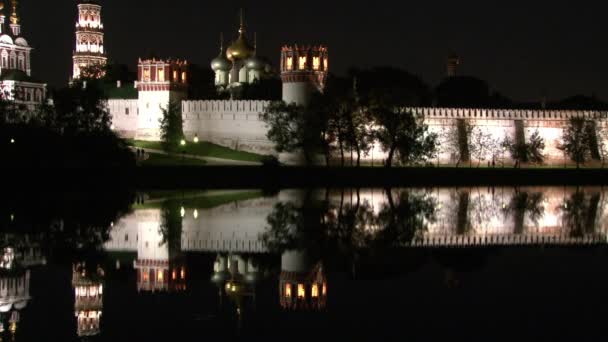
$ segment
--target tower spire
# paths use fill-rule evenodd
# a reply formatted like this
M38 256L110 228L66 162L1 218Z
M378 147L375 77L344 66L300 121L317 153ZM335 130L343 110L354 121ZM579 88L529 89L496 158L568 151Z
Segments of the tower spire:
M223 32L220 32L220 55L222 55L224 51L224 36Z
M11 5L12 11L11 9L10 23L14 25L18 25L19 23L19 18L17 10L18 4L18 0L11 0Z
M242 36L245 32L245 28L244 19L243 10L241 7L240 12L240 25L239 32Z

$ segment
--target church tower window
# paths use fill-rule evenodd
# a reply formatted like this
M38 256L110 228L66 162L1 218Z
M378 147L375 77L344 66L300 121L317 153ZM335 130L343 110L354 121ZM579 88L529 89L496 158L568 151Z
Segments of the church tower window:
M307 58L305 57L299 57L299 70L305 70L307 61Z

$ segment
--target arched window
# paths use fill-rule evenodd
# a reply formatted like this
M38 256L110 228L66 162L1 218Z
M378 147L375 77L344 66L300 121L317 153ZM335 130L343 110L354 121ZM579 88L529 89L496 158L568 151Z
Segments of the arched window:
M187 74L186 72L182 72L182 82L185 83L187 82Z
M293 57L287 57L286 63L287 69L288 70L293 70Z
M320 57L313 57L313 69L315 70L319 70L320 68Z
M307 57L303 56L305 57L299 57L299 70L305 70L307 61Z
M6 50L3 50L1 55L2 61L2 68L8 68L8 52L7 54Z
M13 50L10 55L10 64L9 68L14 69L16 68L16 54Z

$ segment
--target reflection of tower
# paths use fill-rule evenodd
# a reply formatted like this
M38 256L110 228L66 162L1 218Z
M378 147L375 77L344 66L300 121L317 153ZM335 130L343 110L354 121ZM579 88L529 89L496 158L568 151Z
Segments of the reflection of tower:
M83 69L92 66L106 66L107 60L104 48L104 27L101 18L101 6L94 1L90 0L85 0L78 4L78 19L76 25L76 44L73 59L73 78L76 79L80 77ZM104 75L91 75L99 77Z
M186 268L179 257L180 251L175 249L180 247L171 248L171 242L176 236L181 239L181 232L177 232L163 226L164 217L161 211L152 209L150 210L142 210L137 213L137 233L135 238L137 246L137 259L134 263L134 267L137 272L137 285L138 291L150 292L179 291L186 289Z
M85 263L78 263L73 266L72 286L75 294L75 315L77 319L77 333L79 337L90 336L94 336L100 334L100 323L103 307L103 285L104 271L99 266L95 272L88 273Z
M0 333L3 333L7 327L10 332L14 334L17 330L17 326L20 320L20 311L26 307L30 298L29 292L30 274L29 270L25 270L15 266L14 261L14 250L11 248L5 248L2 252L2 262L0 266Z
M281 307L288 310L321 310L326 307L327 293L327 282L322 263L311 263L306 252L298 251L286 251L282 256L281 264L282 270L280 277L279 291Z
M447 77L454 77L458 75L458 69L461 63L461 60L459 56L454 53L452 53L448 56L447 63Z
M138 80L137 84L139 105L137 139L147 140L148 139L155 140L159 139L160 123L163 117L163 109L167 110L170 102L179 104L181 109L181 101L187 98L188 70L188 62L183 60L150 58L152 59L139 59L138 70Z
M328 51L326 47L322 46L310 47L301 47L297 46L286 46L282 48L281 57L281 76L283 84L283 101L287 103L294 103L298 105L307 105L314 92L323 92L328 74L329 63L328 58Z

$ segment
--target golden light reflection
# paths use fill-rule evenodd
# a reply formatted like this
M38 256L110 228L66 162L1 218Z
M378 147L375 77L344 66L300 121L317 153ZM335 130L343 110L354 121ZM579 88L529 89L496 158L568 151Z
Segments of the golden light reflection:
M298 298L305 298L305 289L303 284L298 284L298 294L297 292Z

